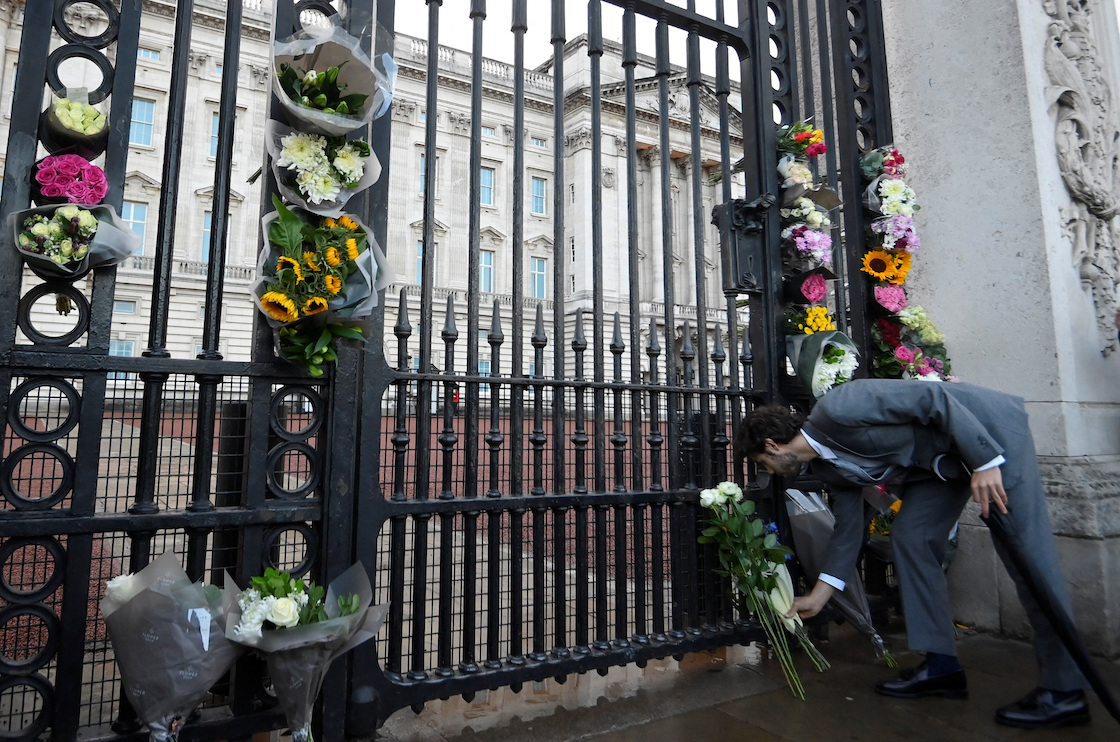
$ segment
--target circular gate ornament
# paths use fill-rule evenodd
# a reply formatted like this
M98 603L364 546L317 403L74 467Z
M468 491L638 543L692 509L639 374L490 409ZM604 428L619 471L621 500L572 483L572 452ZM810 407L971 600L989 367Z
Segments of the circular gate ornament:
M0 599L12 604L27 604L45 600L60 587L64 579L66 552L58 540L52 537L43 537L10 539L0 546ZM29 588L26 583L13 584L13 576L21 565L29 565L33 570L33 580ZM44 576L41 581L33 581L38 574Z
M8 501L18 509L25 510L44 510L50 508L59 502L72 490L74 479L75 465L71 456L60 447L52 443L33 443L22 446L11 453L0 468L0 490ZM54 490L42 497L33 497L26 493L17 490L13 476L26 459L31 458L30 464L33 472L42 468L42 464L30 457L50 458L55 460L60 471L57 475L50 477L35 476L26 478L29 482L40 483L54 482Z
M24 380L12 393L8 407L8 422L14 433L25 440L33 442L47 442L56 440L66 435L77 425L79 417L80 396L70 383L62 379L47 377L40 377ZM46 418L38 413L38 409L32 410L29 416L22 409L22 404L29 396L40 397L40 394L31 394L45 388L56 391L67 403L69 410L65 418L54 427L42 430L35 430L28 424L29 420L44 423ZM52 394L48 398L48 406L58 398Z

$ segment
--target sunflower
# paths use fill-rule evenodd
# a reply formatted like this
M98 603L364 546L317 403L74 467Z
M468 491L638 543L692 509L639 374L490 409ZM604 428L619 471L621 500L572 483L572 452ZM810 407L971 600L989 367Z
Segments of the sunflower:
M328 307L328 301L323 297L313 296L305 302L303 309L304 316L310 316L326 310Z
M337 295L341 289L341 280L338 276L332 275L327 275L324 280L327 290L333 295Z
M328 264L333 267L337 267L342 262L338 249L332 246L327 248L325 255L325 259Z
M893 277L889 279L891 284L902 285L906 280L908 272L911 268L912 262L912 254L903 250L895 255L895 269Z
M299 262L293 258L285 256L283 256L278 259L276 270L278 274L284 270L289 268L294 271L298 283L303 281L303 274Z
M263 309L273 318L283 322L292 322L298 319L299 317L295 304L287 295L277 291L268 291L261 297L260 302Z
M337 222L332 218L328 217L324 219L324 226L331 229L335 228L337 226Z
M882 280L890 280L895 274L895 261L893 256L889 253L883 250L873 250L865 254L862 265L862 271L868 273L877 279Z
M318 263L318 255L314 252L304 252L303 257L304 261L312 271L318 272L321 271L321 267Z
M351 231L357 231L359 227L355 221L348 216L346 214L340 218L339 222L342 226Z
M359 254L356 240L354 238L346 239L345 245L347 249L347 255L350 260L356 260Z

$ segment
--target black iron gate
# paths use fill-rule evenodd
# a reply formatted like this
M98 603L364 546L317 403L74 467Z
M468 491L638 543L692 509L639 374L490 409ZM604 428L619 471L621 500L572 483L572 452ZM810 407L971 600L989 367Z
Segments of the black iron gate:
M781 296L776 208L751 208L760 195L777 193L774 125L810 117L829 132L826 180L858 204L858 155L889 140L879 8L874 0L715 0L711 11L656 1L587 2L586 32L569 32L568 3L510 2L509 28L488 22L485 0L343 2L346 28L370 43L374 22L392 33L402 17L423 14L428 33L395 41L402 72L393 115L374 121L368 136L385 169L377 185L347 205L415 278L383 295L362 347L348 346L325 381L311 381L274 357L272 331L257 320L251 361L224 360L231 197L238 84L245 7L265 13L268 2L36 0L24 6L0 211L4 219L29 205L32 165L41 155L40 98L65 95L58 68L69 59L85 59L104 75L90 95L112 122L104 158L111 206L123 206L143 25L152 14L174 18L155 250L147 268L149 323L140 357L112 353L118 270L101 267L77 282L39 279L24 269L7 236L0 258L0 313L0 409L6 422L0 489L0 739L110 739L135 733L96 606L108 576L139 569L167 549L177 552L192 576L209 578L227 566L242 580L270 564L326 581L360 559L393 609L381 636L338 663L324 687L321 740L368 733L396 710L440 699L756 639L757 629L733 614L696 541L696 489L743 475L728 444L744 406L790 394L778 317ZM177 234L185 134L191 115L192 30L222 28L221 95L216 104L208 261L191 278L204 281L199 352L179 359L169 351L184 274ZM218 687L190 728L195 739L233 739L283 724L251 659ZM334 14L327 2L277 0L272 36L283 37L308 13ZM860 281L848 285L842 272L834 300L855 335L862 336ZM445 50L438 34L451 23L472 29L470 52ZM541 26L554 53L546 62L526 63L526 39ZM413 171L421 181L420 213L409 219L401 186ZM75 307L56 333L55 295L67 296ZM484 42L509 45L513 60L499 63L486 56ZM844 231L861 235L860 208L845 211ZM621 44L604 38L603 23L620 23ZM395 141L414 132L418 149L394 149ZM718 229L709 223L719 205L729 204ZM487 143L505 134L501 158Z

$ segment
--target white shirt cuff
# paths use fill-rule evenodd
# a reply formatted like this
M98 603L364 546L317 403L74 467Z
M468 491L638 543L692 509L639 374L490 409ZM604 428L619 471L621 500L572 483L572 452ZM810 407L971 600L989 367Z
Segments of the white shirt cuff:
M1006 462L1006 459L1001 455L997 455L994 459L983 465L976 468L975 471L982 471L999 466Z
M826 583L840 591L844 590L846 585L845 581L839 579L833 576L824 573L820 573L818 579L821 581Z

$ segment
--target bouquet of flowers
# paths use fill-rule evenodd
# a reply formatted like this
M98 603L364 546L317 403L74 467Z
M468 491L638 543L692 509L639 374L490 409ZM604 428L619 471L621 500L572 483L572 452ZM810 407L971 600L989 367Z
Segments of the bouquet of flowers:
M380 174L380 164L367 143L361 139L348 140L344 137L299 132L275 121L269 121L266 141L275 171L278 188L284 199L300 207L324 216L340 217L344 206L351 196L374 185Z
M716 545L721 568L715 573L731 578L731 599L745 612L749 612L762 626L793 693L804 701L804 689L792 659L786 631L794 634L818 671L829 668L829 664L812 643L806 633L799 617L786 618L793 601L793 584L784 562L793 554L790 549L779 544L775 526L765 524L755 515L755 503L744 498L741 488L735 482L722 482L716 488L701 490L699 503L711 511L710 525L701 532L699 543Z
M910 378L928 381L955 381L945 347L945 336L928 318L922 306L901 308L894 316L880 318L872 326L872 339L878 352L872 364L875 376L891 378Z
M809 334L837 330L834 319L825 306L810 306L808 307L795 307L787 309L785 317L786 321L786 335Z
M799 159L812 158L827 152L827 146L823 143L824 131L805 122L797 122L793 124L781 127L777 134L777 148L780 153L790 154Z
M40 205L52 203L68 203L86 205L96 205L103 200L108 190L108 183L104 171L81 156L74 154L61 154L46 157L38 162L32 185L34 201Z
M361 337L358 329L327 323L327 318L350 320L367 316L377 304L378 291L390 282L387 262L368 229L361 222L346 214L335 220L288 208L274 195L275 212L265 217L264 223L268 241L261 253L257 278L250 287L258 307L276 327L291 326L279 335L281 355L292 362L305 367L315 376L323 375L322 364L334 360L332 341L336 337ZM321 328L326 323L330 329L324 336Z
M835 517L818 493L787 489L785 494L791 532L797 558L808 579L815 579L820 573L819 564L824 558L828 542L835 528ZM858 569L853 568L852 573L845 582L845 589L833 595L830 602L855 627L870 638L877 655L883 659L888 667L897 667L897 663L891 654L887 645L873 625L869 601Z
M798 376L810 390L816 399L835 386L849 381L858 367L858 351L853 341L841 332L830 330L787 337L787 354Z
M232 666L242 649L225 637L232 596L222 589L191 582L173 553L167 552L136 574L118 576L109 581L100 606L122 678L123 689L138 715L148 726L151 742L175 742L185 719L204 698L209 690Z
M376 635L388 612L388 603L371 607L373 592L362 564L354 564L325 589L270 568L263 575L251 579L250 586L239 595L226 629L228 639L255 649L265 655L274 691L285 714L295 742L310 742L313 738L311 731L312 704L319 693L326 672L334 658Z
M125 222L119 218L111 207L102 205L85 209L78 205L69 204L61 206L46 206L15 212L10 219L15 246L30 269L45 280L62 278L68 280L79 278L93 268L119 262L139 248L140 239Z
M783 244L783 273L788 274L811 271L822 266L832 266L832 237L826 232L814 229L803 223L782 230Z
M88 94L83 90L68 91L68 97L56 99L41 115L41 140L48 151L54 153L67 148L73 148L81 156L91 158L95 157L104 151L109 133L107 116L96 108L88 103Z
M337 25L325 30L306 28L289 38L276 44L273 48L275 91L282 106L292 119L302 123L304 129L332 136L344 135L367 124L387 111L391 102L397 67L389 54L379 55L377 67L361 49L359 40L348 34Z

